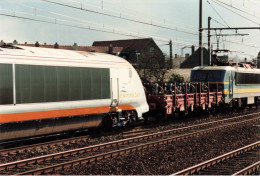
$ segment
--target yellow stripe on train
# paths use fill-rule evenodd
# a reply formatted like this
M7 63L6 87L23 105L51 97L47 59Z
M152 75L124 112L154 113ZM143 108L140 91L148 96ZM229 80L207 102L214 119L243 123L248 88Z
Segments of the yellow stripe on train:
M223 94L229 94L229 89L224 89L223 92Z
M260 93L260 88L254 88L240 89L234 88L233 92L236 93ZM223 92L223 94L230 94L230 90L228 89L224 89Z
M238 90L234 93L260 93L260 88L249 88L251 89L248 88L246 89L236 89Z

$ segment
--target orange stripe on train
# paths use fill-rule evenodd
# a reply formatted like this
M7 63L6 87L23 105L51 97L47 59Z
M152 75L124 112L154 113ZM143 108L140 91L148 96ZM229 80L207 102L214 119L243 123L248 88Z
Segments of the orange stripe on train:
M69 116L86 115L93 114L97 114L108 113L110 109L110 106L103 106L101 107L91 107L87 108L69 109L56 110L46 111L26 112L21 113L5 114L0 114L0 123L16 122L21 121L37 120L51 118L64 117ZM135 110L135 108L133 106L129 105L119 105L118 108L124 110Z

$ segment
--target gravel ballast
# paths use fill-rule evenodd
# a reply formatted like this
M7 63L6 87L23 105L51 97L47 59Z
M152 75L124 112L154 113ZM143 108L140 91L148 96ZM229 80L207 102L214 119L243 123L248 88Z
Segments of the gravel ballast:
M68 170L60 171L54 174L79 175L87 175L91 174L98 175L111 175L109 174L118 175L162 175L171 174L178 171L193 165L215 157L228 152L257 141L260 139L260 127L257 125L247 125L242 127L229 129L223 131L219 131L201 136L175 142L169 145L162 145L150 148L151 149L135 152L128 155L105 160L94 164L76 166Z
M78 142L65 145L54 146L46 148L40 148L32 150L22 152L22 153L5 156L0 156L0 164L29 158L44 155L55 153L82 147L99 144L102 143L123 139L122 133L116 130L107 133L92 135L90 135L88 139L85 141ZM174 120L169 122L171 123L164 122L157 124L150 123L152 125L144 126L141 128L148 129L149 129L145 134L167 130L194 125L222 119L228 117L228 115L218 114L220 115L211 116L207 117L207 116L191 118L172 119ZM231 113L230 116L234 116L234 113Z

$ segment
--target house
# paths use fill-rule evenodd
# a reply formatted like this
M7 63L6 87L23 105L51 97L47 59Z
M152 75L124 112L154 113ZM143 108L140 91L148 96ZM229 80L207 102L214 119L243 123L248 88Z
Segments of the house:
M146 38L142 39L133 39L123 40L103 41L95 41L92 46L95 47L121 47L123 48L121 52L120 51L119 56L124 58L128 61L135 66L143 67L144 68L149 66L147 65L154 63L158 63L161 67L162 65L163 67L165 58L163 53L159 47L157 45L152 38Z
M184 61L181 63L180 68L192 68L198 66L199 66L199 49L198 49ZM204 66L208 66L209 64L209 54L207 49L205 48L203 48L203 64Z

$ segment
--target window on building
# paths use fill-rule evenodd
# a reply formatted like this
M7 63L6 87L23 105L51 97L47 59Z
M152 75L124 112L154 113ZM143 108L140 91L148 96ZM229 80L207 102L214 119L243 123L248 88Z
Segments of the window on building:
M154 47L151 47L150 50L150 57L154 57L154 51L155 53Z

